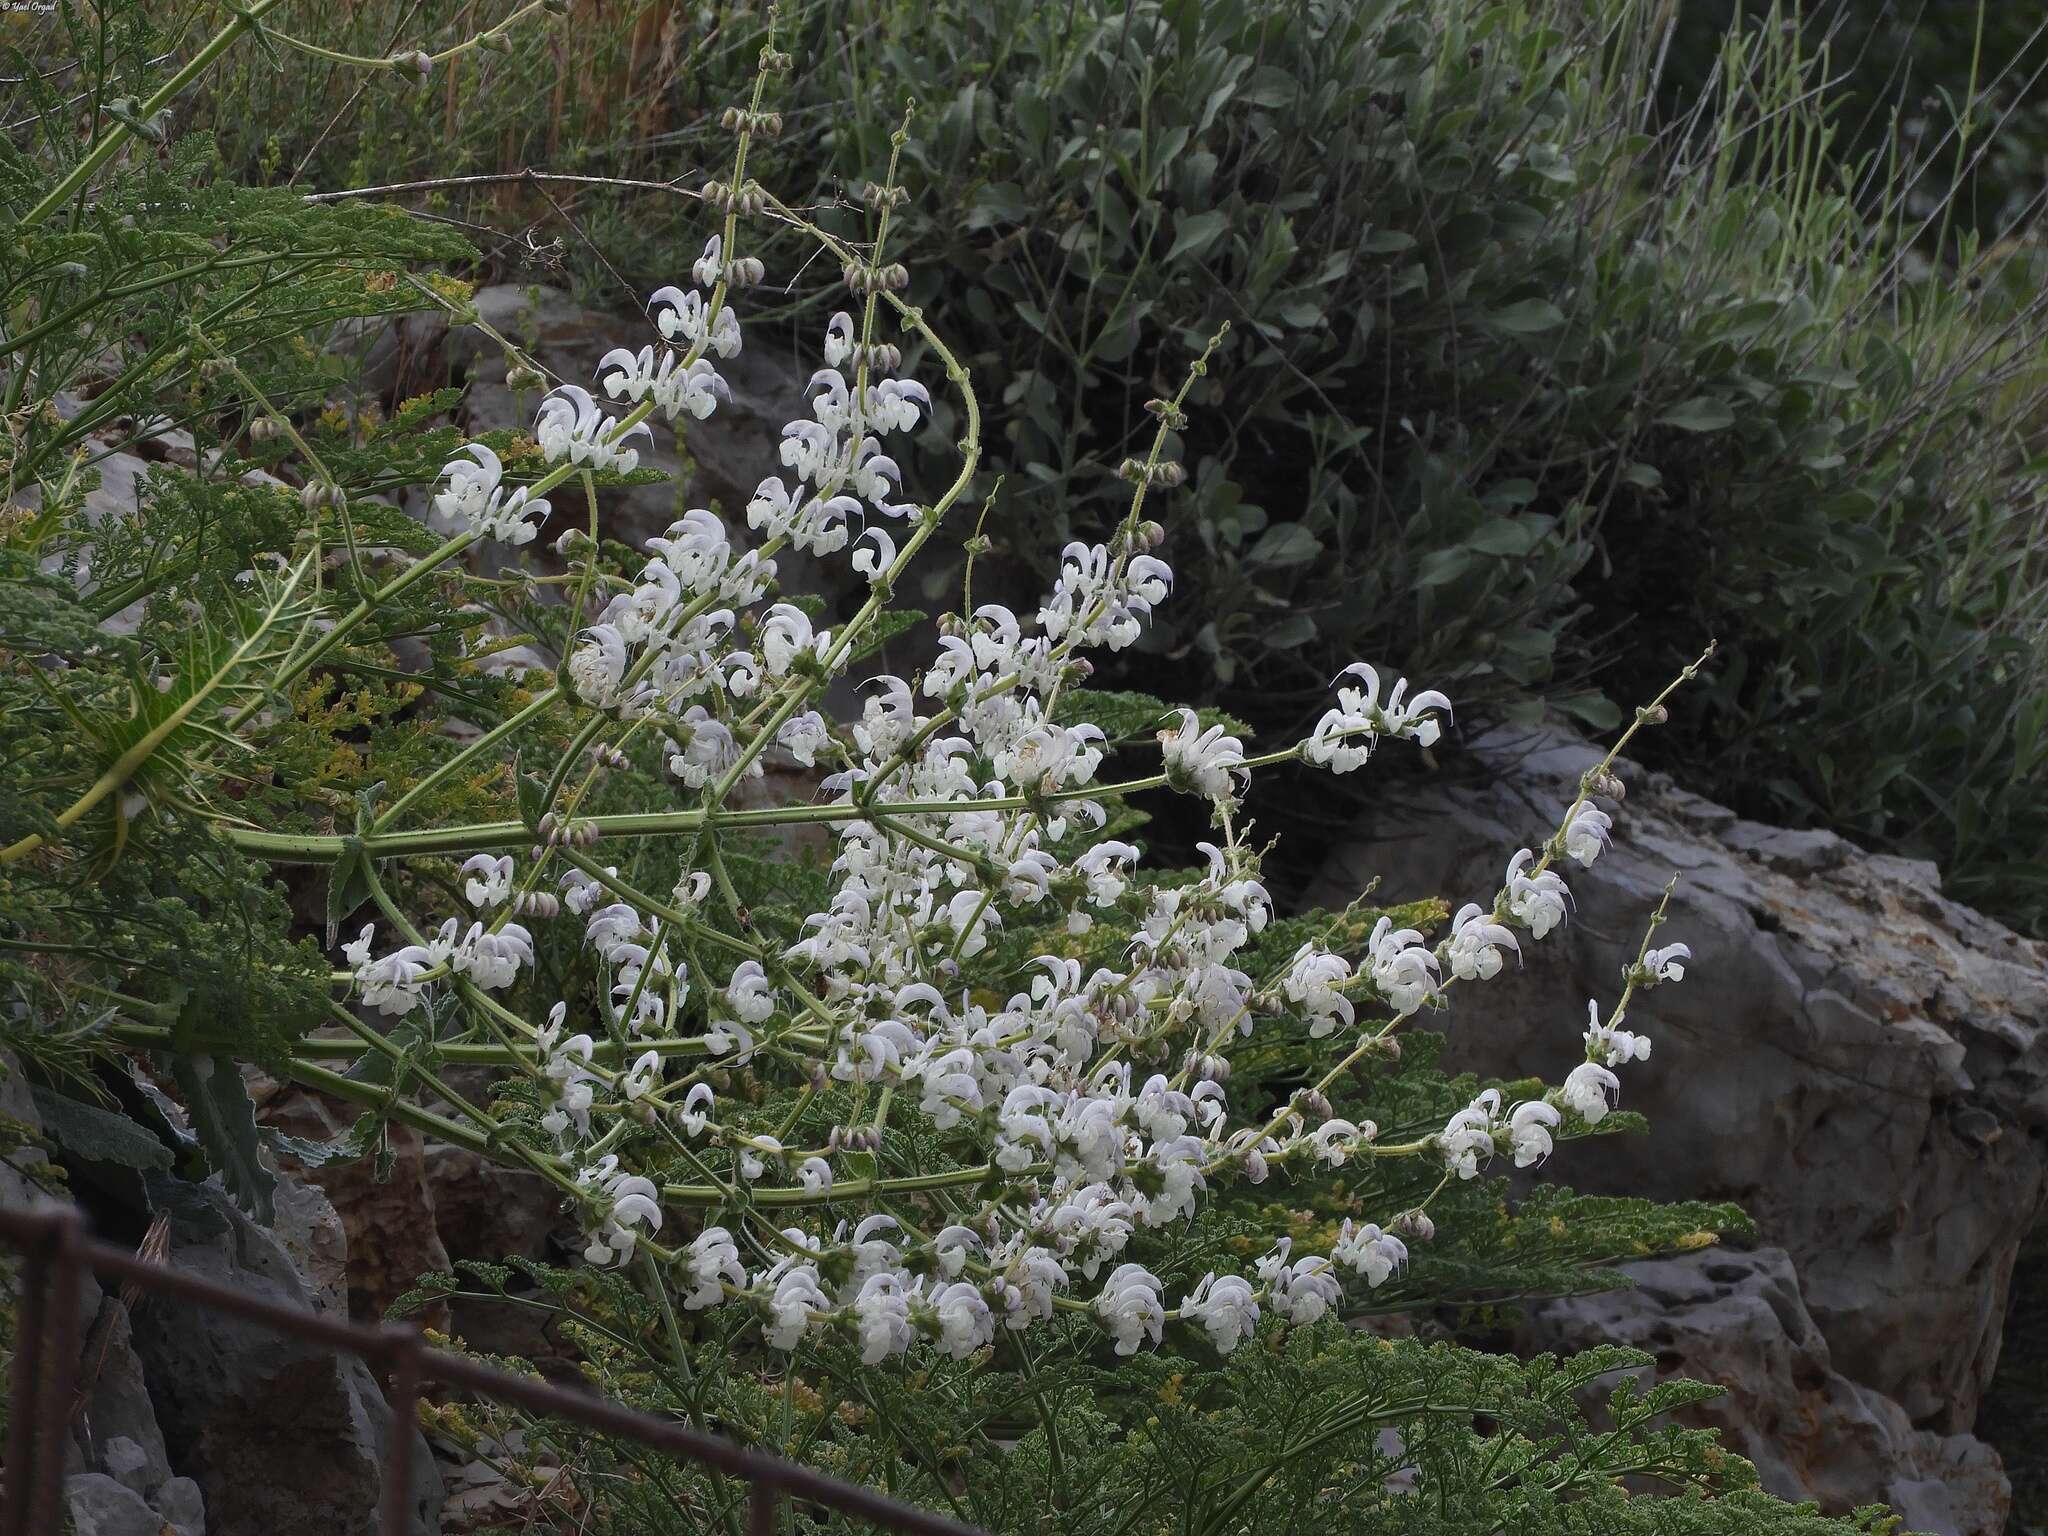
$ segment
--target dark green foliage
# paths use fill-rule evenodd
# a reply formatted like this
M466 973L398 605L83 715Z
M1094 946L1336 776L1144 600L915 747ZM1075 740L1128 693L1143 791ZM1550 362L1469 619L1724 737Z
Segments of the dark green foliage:
M1006 1337L986 1363L937 1363L906 1386L861 1365L850 1348L828 1344L801 1356L780 1384L741 1375L682 1378L661 1355L666 1326L641 1300L589 1290L568 1315L583 1315L603 1387L651 1409L713 1415L727 1431L996 1530L1057 1529L1108 1536L1219 1536L1299 1525L1355 1533L1468 1533L1495 1530L1601 1536L1641 1533L1812 1536L1888 1529L1882 1510L1839 1521L1757 1495L1753 1470L1715 1447L1712 1435L1673 1426L1664 1416L1715 1391L1690 1382L1641 1388L1647 1355L1615 1348L1525 1363L1444 1345L1353 1332L1329 1323L1300 1329L1269 1325L1221 1366L1170 1350L1126 1360L1107 1355L1086 1327L1069 1327L1024 1348ZM657 1533L701 1530L737 1497L734 1487L559 1424L529 1426L527 1454L570 1465L602 1528ZM1632 1498L1621 1480L1669 1495Z
M1800 35L1768 15L1730 42L1731 6L1689 6L1668 50L1660 6L1346 4L900 5L794 7L800 106L837 124L767 151L771 180L830 190L876 164L909 94L923 104L909 148L914 292L1000 399L1009 426L992 462L1009 471L989 522L997 596L1028 599L1070 533L1101 529L1120 503L1111 469L1132 444L1160 371L1230 321L1181 450L1192 480L1169 553L1184 587L1129 673L1163 692L1221 694L1268 726L1313 712L1335 667L1362 656L1444 684L1464 707L1540 691L1593 727L1718 637L1724 660L1663 742L1706 788L1754 813L1813 821L1939 860L1960 895L2032 924L2048 904L2041 501L2030 435L2042 389L2033 261L2021 249L1941 236L2000 228L1984 167L2026 192L2038 42L2027 17L1990 11L1980 58L1976 8L1822 7ZM742 79L751 57L723 36L693 43L681 127L655 147L574 149L619 174L667 177ZM514 105L539 55L527 46L452 84L477 162L531 163L538 125ZM607 252L642 288L668 279L673 204L593 191L584 218L622 237ZM412 124L397 139L443 153L426 105L391 96L373 109ZM238 141L241 160L318 154L309 120L300 140ZM616 33L575 40L599 68L626 69L635 46ZM554 97L555 127L603 104ZM1847 69L1846 99L1816 89Z

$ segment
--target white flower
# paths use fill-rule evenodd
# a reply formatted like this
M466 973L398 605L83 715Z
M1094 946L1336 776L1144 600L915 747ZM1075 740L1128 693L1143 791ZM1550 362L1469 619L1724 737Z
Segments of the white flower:
M778 744L788 751L799 765L808 768L816 766L818 754L830 746L832 738L828 727L822 717L814 710L807 710L786 721L778 731L776 739Z
M1647 1060L1652 1051L1652 1041L1648 1038L1603 1022L1597 1000L1589 1000L1589 1025L1583 1036L1589 1060L1602 1061L1609 1067L1624 1065L1632 1060Z
M1431 951L1421 945L1422 933L1412 929L1393 929L1390 917L1380 917L1368 945L1371 977L1399 1016L1407 1016L1421 1007L1437 991L1436 960Z
M1509 914L1530 928L1533 936L1540 940L1564 919L1569 894L1561 878L1548 868L1531 876L1523 872L1536 858L1531 850L1523 849L1516 854L1508 866L1506 881Z
M1576 806L1563 828L1562 841L1566 854L1584 866L1591 867L1610 840L1612 818L1583 799Z
M1286 997L1309 1013L1311 1038L1324 1038L1333 1032L1340 1022L1348 1028L1355 1022L1355 1006L1339 991L1352 977L1351 965L1341 957L1318 949L1311 943L1304 943L1293 958L1282 989Z
M494 931L487 930L479 923L472 926L453 950L449 962L455 972L466 975L475 986L486 991L503 989L513 984L522 965L531 966L535 958L530 932L518 923L506 923Z
M1686 972L1683 962L1692 959L1692 953L1687 945L1681 942L1650 950L1643 957L1642 965L1657 982L1673 982L1683 979Z
M417 1006L424 992L423 974L438 962L429 950L419 946L408 946L377 960L368 959L368 949L373 930L366 926L356 942L346 947L345 952L355 963L354 980L365 1005L389 1016L406 1016Z
M1341 1301L1342 1288L1327 1259L1310 1255L1292 1264L1276 1267L1269 1280L1271 1301L1275 1311L1296 1325L1312 1324Z
M1382 1284L1407 1261L1407 1249L1401 1239L1383 1231L1378 1225L1369 1223L1357 1228L1347 1217L1332 1251L1333 1260L1365 1278L1369 1288L1376 1288Z
M1553 1105L1540 1101L1525 1101L1515 1106L1509 1115L1509 1131L1517 1167L1528 1167L1541 1162L1553 1149L1552 1131L1560 1122L1560 1113Z
M905 1353L916 1336L910 1318L910 1295L901 1277L890 1271L868 1277L862 1285L853 1306L857 1332L862 1344L862 1362L871 1365L878 1364L890 1356Z
M1379 698L1380 680L1375 668L1358 662L1344 669L1336 679L1340 684L1346 676L1358 679L1364 687L1340 687L1338 708L1345 714L1367 720L1378 734L1410 738L1425 747L1434 745L1441 733L1439 724L1432 716L1437 709L1450 714L1451 704L1443 694L1434 690L1420 692L1411 700L1404 699L1408 685L1406 678L1398 679L1383 704Z
M965 1281L940 1284L933 1292L931 1311L937 1326L941 1349L954 1360L965 1359L994 1338L994 1321L987 1303L978 1287Z
M370 950L374 937L374 924L365 924L356 939L342 946L343 956L352 969L359 969L368 963Z
M1127 1263L1114 1270L1095 1301L1096 1312L1115 1339L1117 1355L1133 1355L1146 1339L1157 1346L1162 1335L1165 1313L1161 1300L1162 1282L1141 1266Z
M941 1271L950 1278L956 1278L963 1272L971 1249L983 1247L981 1240L970 1228L956 1224L943 1228L934 1240L934 1252Z
M1596 1124L1608 1113L1619 1090L1619 1081L1613 1072L1595 1062L1586 1062L1573 1069L1560 1091L1563 1103L1584 1118L1588 1124Z
M758 1024L771 1017L775 1009L774 992L759 961L745 960L734 971L725 992L725 1003L737 1019L747 1024Z
M502 463L494 451L482 444L470 444L463 449L476 461L451 460L441 472L446 484L433 500L435 510L444 517L462 524L475 536L494 539L516 546L531 542L552 510L548 501L530 498L526 488L517 488L508 496L502 485Z
M1370 1138L1371 1122L1364 1128L1348 1120L1333 1118L1321 1125L1309 1138L1317 1160L1331 1167L1342 1166L1355 1145Z
M693 1138L702 1135L708 1126L710 1114L715 1109L715 1095L710 1085L700 1082L691 1087L675 1117L679 1126L685 1134Z
M691 1244L684 1268L691 1287L683 1293L682 1304L686 1310L697 1311L716 1305L724 1300L724 1285L745 1286L747 1276L736 1246L727 1230L720 1225L705 1229Z
M584 1253L586 1260L599 1267L624 1263L634 1252L640 1226L657 1233L663 1225L656 1186L642 1176L621 1174L608 1178L604 1187L611 1204L597 1232L593 1235ZM600 1167L607 1167L614 1161L608 1157Z
M1196 712L1182 707L1178 712L1180 724L1174 729L1158 732L1165 770L1171 784L1217 801L1232 798L1245 763L1242 743L1219 724L1200 731Z
M1466 904L1456 916L1447 953L1453 975L1464 980L1489 980L1500 971L1503 963L1502 948L1513 949L1519 957L1519 944L1510 929L1492 920L1491 914L1475 904Z
M570 657L568 665L569 678L578 696L591 705L608 709L618 703L628 659L627 643L621 631L613 624L599 624L585 631Z
M630 473L639 464L637 451L623 445L635 436L652 437L644 421L621 432L599 409L590 394L578 386L564 384L542 399L533 433L545 457L553 464L566 460L580 466Z
M658 1087L662 1080L662 1058L657 1051L650 1050L639 1056L621 1083L621 1090L628 1103L636 1102Z
M1182 1303L1179 1310L1184 1319L1202 1324L1219 1352L1227 1355L1256 1328L1260 1313L1251 1285L1240 1276L1227 1275L1220 1278L1213 1273L1206 1274Z
M857 334L852 316L844 312L837 312L830 319L823 345L823 354L828 367L837 368L850 357L857 342Z
M656 291L649 299L649 309L655 313L656 328L664 338L672 341L678 338L693 344L702 344L723 357L733 357L742 350L742 337L735 313L729 306L721 305L715 316L711 314L708 302L695 289L686 291L670 286Z
M1480 1164L1491 1157L1495 1149L1493 1137L1494 1125L1500 1110L1500 1096L1497 1090L1489 1089L1478 1095L1468 1107L1453 1116L1437 1139L1447 1167L1464 1180L1476 1177Z
M830 1166L822 1157L813 1156L807 1159L796 1168L796 1175L805 1192L814 1195L828 1193L831 1189L833 1178Z
M796 1266L781 1275L769 1302L769 1326L763 1331L766 1342L772 1347L786 1351L794 1349L812 1325L814 1313L829 1312L829 1301L820 1287L816 1270L808 1264Z
M742 1178L750 1183L758 1180L766 1170L770 1158L780 1159L782 1144L777 1137L766 1135L760 1135L753 1138L751 1144L742 1146L739 1150L739 1170Z
M483 909L505 901L511 896L514 864L510 855L494 858L487 854L477 854L463 864L460 872L467 877L464 887L465 897L472 906Z

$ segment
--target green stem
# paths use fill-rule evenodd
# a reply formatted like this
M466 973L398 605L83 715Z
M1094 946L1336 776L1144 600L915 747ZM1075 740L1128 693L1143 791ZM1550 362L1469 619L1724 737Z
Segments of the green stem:
M263 15L274 9L281 0L255 0L202 47L192 60L137 108L135 116L146 123L207 71L232 44L242 31L256 29ZM116 153L133 132L124 122L115 121L73 169L20 218L20 227L27 228L40 224L81 190Z

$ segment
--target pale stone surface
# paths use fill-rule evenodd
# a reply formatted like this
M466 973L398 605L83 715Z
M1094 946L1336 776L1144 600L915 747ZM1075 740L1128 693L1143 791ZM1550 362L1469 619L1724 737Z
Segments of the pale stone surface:
M1836 1372L1825 1339L1806 1308L1789 1257L1779 1248L1744 1253L1711 1250L1625 1266L1634 1288L1554 1301L1534 1308L1515 1338L1518 1352L1570 1352L1609 1343L1640 1349L1657 1357L1644 1375L1657 1380L1678 1375L1723 1386L1727 1395L1682 1411L1681 1420L1721 1430L1722 1444L1755 1463L1766 1491L1794 1501L1815 1500L1835 1512L1878 1501L1891 1504L1912 1531L1938 1536L2001 1536L2009 1510L2010 1490L1993 1450L1972 1436L1916 1429L1898 1404Z
M375 1378L360 1360L236 1317L157 1297L135 1315L136 1341L173 1463L189 1472L203 1493L213 1536L269 1536L283 1530L317 1530L345 1536L374 1532L388 1415ZM210 1186L199 1186L195 1209L173 1225L170 1261L187 1271L276 1303L312 1311L314 1295L281 1243ZM414 1530L434 1531L442 1491L423 1440L415 1440ZM414 1425L398 1431L418 1437Z
M1642 996L1629 1021L1656 1041L1653 1059L1623 1069L1623 1104L1650 1117L1650 1136L1564 1148L1549 1171L1580 1187L1661 1197L1734 1199L1756 1218L1764 1241L1787 1249L1839 1372L1898 1401L1920 1427L1967 1431L1995 1362L2016 1245L2043 1203L2048 1108L2048 950L1941 896L1932 866L1865 854L1831 834L1770 829L1625 767L1630 794L1617 815L1616 843L1591 870L1562 865L1577 904L1563 931L1525 945L1526 966L1485 985L1458 985L1446 1016L1450 1066L1500 1076L1538 1074L1555 1083L1581 1055L1588 997L1611 1005L1665 883L1680 877L1660 943L1683 939L1695 952L1686 981ZM1599 754L1568 732L1494 734L1471 749L1487 770L1478 783L1427 788L1337 846L1311 899L1329 901L1380 874L1379 900L1432 896L1489 903L1512 851L1547 836Z
M1685 941L1694 952L1685 981L1640 995L1627 1023L1656 1042L1652 1059L1622 1068L1622 1104L1649 1117L1650 1135L1564 1147L1546 1172L1586 1190L1739 1202L1787 1263L1758 1266L1759 1256L1700 1255L1633 1296L1570 1302L1524 1342L1562 1349L1615 1336L1679 1357L1673 1367L1738 1386L1718 1418L1779 1493L1810 1492L1834 1508L1887 1500L1917 1529L1961 1533L1999 1530L2007 1487L1995 1453L1968 1435L1997 1359L2013 1263L2048 1183L2048 948L1942 897L1933 865L1866 853L1831 833L1766 828L1624 762L1614 844L1591 869L1561 862L1575 905L1563 930L1524 944L1525 964L1484 985L1458 983L1442 1016L1450 1069L1558 1081L1582 1056L1588 998L1611 1007L1667 881L1680 877L1659 942ZM1601 752L1561 726L1483 732L1440 783L1407 795L1338 841L1308 899L1340 903L1378 875L1377 901L1433 896L1490 904L1511 853L1546 839Z

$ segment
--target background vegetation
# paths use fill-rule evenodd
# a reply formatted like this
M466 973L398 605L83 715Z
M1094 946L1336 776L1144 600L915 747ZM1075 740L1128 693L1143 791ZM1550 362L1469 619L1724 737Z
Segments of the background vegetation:
M1411 0L928 5L838 0L789 8L805 65L772 175L825 201L842 196L916 97L909 232L918 300L951 329L1013 423L994 456L1008 478L990 526L1029 588L1071 532L1102 527L1162 347L1232 324L1190 441L1195 507L1171 554L1190 596L1131 670L1273 724L1313 709L1334 667L1365 654L1508 708L1540 695L1596 726L1715 635L1726 659L1662 748L1708 794L1938 860L1953 892L2038 932L2048 911L2047 559L2034 431L2042 392L2038 252L2002 219L2032 212L2033 36L2009 16L1942 8L1916 33L1890 7L1841 7L1804 19L1761 7L1742 29L1703 4L1667 39L1665 5L1537 0L1436 12ZM696 179L714 112L749 65L734 11L604 4L411 91L314 59L240 58L199 113L238 172L278 184L357 185L541 169L623 178ZM563 282L605 305L673 274L673 199L633 189L550 190L513 180L421 191L420 204L480 227L541 233ZM331 12L325 43L375 54L398 34L396 8L362 5ZM543 277L526 239L490 248L495 271Z

